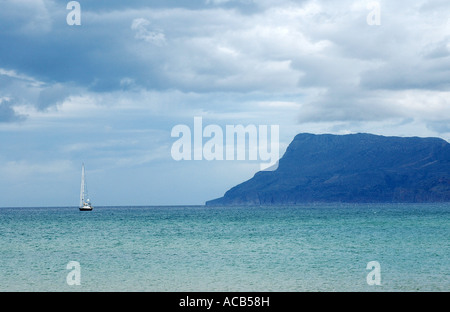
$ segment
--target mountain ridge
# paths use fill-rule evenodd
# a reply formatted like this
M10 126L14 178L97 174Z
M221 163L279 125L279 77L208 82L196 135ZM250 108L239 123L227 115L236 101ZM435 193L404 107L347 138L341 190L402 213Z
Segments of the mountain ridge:
M279 161L278 168L274 171L259 171L250 179L228 190L223 197L206 202L207 206L222 205L262 205L295 204L313 202L450 202L450 143L440 138L433 138L385 136L365 133L342 135L301 133L296 135Z

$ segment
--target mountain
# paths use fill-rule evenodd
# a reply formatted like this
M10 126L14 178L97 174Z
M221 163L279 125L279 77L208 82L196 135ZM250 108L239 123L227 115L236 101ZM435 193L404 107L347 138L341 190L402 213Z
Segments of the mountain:
M431 202L450 202L450 144L441 138L391 137L358 133L360 134L338 135L324 134L320 135L308 134L298 134L290 144L275 171L261 171L256 173L253 178L228 190L223 197L206 202L206 205L262 205L293 204L309 202Z

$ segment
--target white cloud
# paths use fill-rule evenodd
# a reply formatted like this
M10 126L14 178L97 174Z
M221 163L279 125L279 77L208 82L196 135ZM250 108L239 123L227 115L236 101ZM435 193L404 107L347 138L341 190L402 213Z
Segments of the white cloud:
M135 31L135 39L141 39L149 43L151 43L157 46L161 46L165 44L165 37L164 33L160 30L149 30L150 23L147 19L143 18L137 18L132 21L131 29Z

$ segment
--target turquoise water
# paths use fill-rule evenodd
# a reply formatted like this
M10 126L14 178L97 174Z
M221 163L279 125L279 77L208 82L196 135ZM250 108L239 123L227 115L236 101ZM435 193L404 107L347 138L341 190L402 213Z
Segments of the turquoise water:
M450 204L404 205L385 204L357 205L335 205L329 204L291 207L205 207L201 206L153 207L97 207L91 212L81 212L76 208L0 208L0 291L285 291L289 292L306 291L450 291ZM366 277L373 270L365 268L370 261L377 261L380 265L381 285L368 285ZM66 265L71 261L80 263L80 285L67 285L66 276L73 271Z

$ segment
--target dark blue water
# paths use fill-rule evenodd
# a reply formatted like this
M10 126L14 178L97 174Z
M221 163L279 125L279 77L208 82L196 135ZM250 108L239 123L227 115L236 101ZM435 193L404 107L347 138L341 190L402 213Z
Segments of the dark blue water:
M153 207L96 207L92 212L81 212L76 208L0 208L0 291L450 291L450 204L387 204L355 205L321 204L290 207L205 207L201 206ZM368 285L367 276L374 270L365 268L370 261L377 261L381 285ZM69 285L66 277L75 269L66 267L71 260L79 263L78 274L80 285Z

